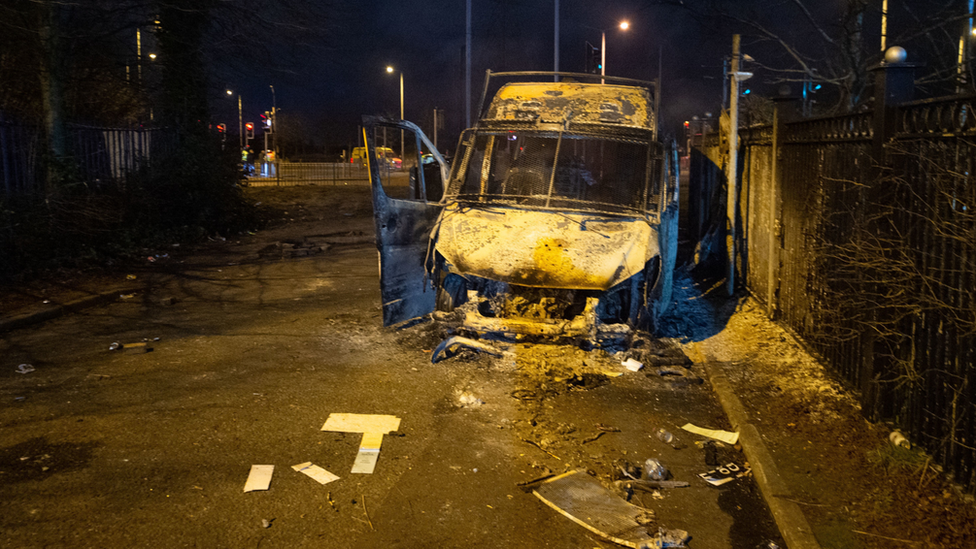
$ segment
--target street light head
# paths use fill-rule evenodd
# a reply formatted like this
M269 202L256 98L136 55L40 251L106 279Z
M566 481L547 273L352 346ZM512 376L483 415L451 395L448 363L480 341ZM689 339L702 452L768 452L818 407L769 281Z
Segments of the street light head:
M619 28L622 30L628 30L629 26L630 25L628 21L622 21L621 23L620 21Z
M150 52L149 57L151 60L155 60L157 56L155 53L151 53Z
M232 96L233 95L233 91L229 89L226 89L225 91L228 96Z
M395 72L394 71L394 68L391 66L387 66L386 68L386 72L391 73Z
M895 46L887 49L885 53L885 59L884 59L886 63L900 63L905 62L907 57L907 53L905 49L901 47Z

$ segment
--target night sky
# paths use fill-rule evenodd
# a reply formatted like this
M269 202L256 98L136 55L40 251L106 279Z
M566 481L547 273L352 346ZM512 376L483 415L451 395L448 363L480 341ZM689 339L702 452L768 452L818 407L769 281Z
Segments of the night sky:
M276 63L256 63L231 71L215 66L213 115L236 127L237 104L219 93L226 87L241 92L246 120L257 120L258 114L271 108L270 85L274 85L280 112L304 119L317 145L352 145L362 114L399 114L399 79L385 71L389 64L404 72L405 118L429 128L433 107L442 108L447 122L440 139L440 149L452 149L463 124L465 5L464 0L383 0L327 7L323 21L304 21L315 30L313 40L305 38L299 53L280 57ZM710 111L717 115L722 99L722 61L730 52L733 31L743 33L743 50L767 64L786 63L781 50L748 36L752 30L731 22L701 20L682 8L635 1L561 0L560 5L560 71L583 72L586 41L599 45L602 29L607 29L607 74L649 80L662 73L662 113L665 132L677 133L683 120ZM472 73L472 111L477 107L486 71L553 70L554 44L553 1L473 0ZM812 30L786 2L746 0L725 5L758 8L770 24L801 44ZM769 75L759 73L750 84L762 93L774 89ZM830 10L842 1L817 2L817 14L830 23ZM619 30L616 23L625 19L631 23L628 31ZM286 30L277 36L286 43L289 39Z

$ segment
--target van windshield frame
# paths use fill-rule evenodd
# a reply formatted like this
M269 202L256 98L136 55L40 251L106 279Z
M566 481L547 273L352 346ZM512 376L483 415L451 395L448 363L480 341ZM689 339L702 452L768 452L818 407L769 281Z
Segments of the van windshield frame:
M448 197L459 202L511 205L531 209L597 212L629 215L659 212L661 167L663 157L660 143L647 139L608 136L604 133L491 129L487 130L469 130L462 137L457 159L448 186Z

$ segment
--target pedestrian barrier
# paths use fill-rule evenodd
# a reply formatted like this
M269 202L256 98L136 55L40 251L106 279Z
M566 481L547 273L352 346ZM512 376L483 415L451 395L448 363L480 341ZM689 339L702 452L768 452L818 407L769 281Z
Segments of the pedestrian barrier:
M255 165L254 175L247 177L248 186L289 186L312 185L369 185L368 171L364 165L359 163L339 162L296 162L281 161L274 163L263 163Z

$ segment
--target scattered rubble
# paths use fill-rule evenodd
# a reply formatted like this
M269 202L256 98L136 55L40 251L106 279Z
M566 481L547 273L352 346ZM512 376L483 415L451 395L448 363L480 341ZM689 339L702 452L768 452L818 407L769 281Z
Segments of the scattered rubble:
M584 470L577 469L541 482L531 491L536 497L562 515L590 531L612 542L631 548L672 547L683 547L689 538L688 532L681 530L671 530L653 526L657 523L654 512L632 504L614 494Z
M732 462L730 462L721 467L699 474L702 479L714 486L720 486L747 475L751 474L751 468L747 465L742 465Z
M307 238L300 240L285 240L268 245L261 249L257 253L259 258L289 258L304 257L321 254L329 249L329 244L317 244Z

